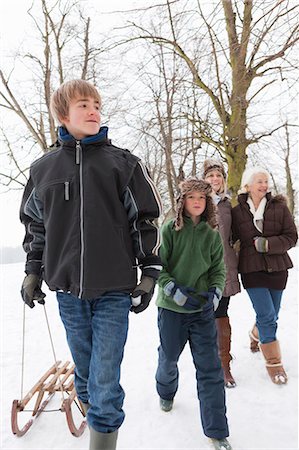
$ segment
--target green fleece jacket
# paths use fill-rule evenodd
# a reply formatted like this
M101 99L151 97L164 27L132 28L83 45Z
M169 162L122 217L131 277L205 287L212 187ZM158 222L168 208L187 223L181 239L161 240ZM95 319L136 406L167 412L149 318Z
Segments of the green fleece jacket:
M184 313L189 313L200 311L206 300L198 294L212 287L218 287L222 293L225 283L225 269L223 257L223 245L219 232L213 229L203 219L199 224L194 225L192 219L184 216L184 226L180 231L176 231L173 225L174 221L172 219L163 226L161 231L162 237L162 244L160 248L160 254L163 266L158 281L159 289L156 304L160 307L177 312ZM173 281L177 284L194 288L196 292L195 296L198 297L199 305L198 310L192 311L187 310L183 307L177 305L171 297L166 296L163 290L164 287L169 281Z

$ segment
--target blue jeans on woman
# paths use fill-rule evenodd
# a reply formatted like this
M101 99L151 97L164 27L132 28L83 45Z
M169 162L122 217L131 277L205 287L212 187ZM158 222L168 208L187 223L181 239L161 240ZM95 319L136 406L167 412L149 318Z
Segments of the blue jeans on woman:
M259 333L259 339L261 343L267 343L272 342L276 340L277 322L279 314L281 302L281 299L283 291L279 290L264 288L246 288L247 292L251 300L254 309L256 313L256 323Z
M79 401L91 404L87 414L88 423L94 430L104 433L112 432L119 428L123 422L125 415L123 410L124 392L120 384L120 368L123 357L124 347L127 338L128 326L128 316L131 305L130 295L118 292L109 292L97 299L83 300L67 293L57 292L60 315L65 328L69 347L75 364L75 387Z
M200 407L201 420L204 434L210 438L221 439L229 435L226 415L225 392L222 368L218 354L217 339L217 333L215 324L213 304L209 302L200 313L179 313L160 308L158 314L158 324L160 335L160 339L158 368L156 374L156 385L159 396L166 400L172 400L177 392L179 379L178 360L187 342L189 342L194 364L196 370L197 390Z

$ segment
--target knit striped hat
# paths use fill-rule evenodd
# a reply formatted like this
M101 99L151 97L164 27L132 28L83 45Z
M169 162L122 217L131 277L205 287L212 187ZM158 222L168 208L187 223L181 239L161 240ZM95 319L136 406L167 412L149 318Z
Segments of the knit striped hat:
M216 225L216 219L215 208L214 203L211 196L212 190L211 185L205 181L196 177L191 177L182 181L179 185L179 194L177 200L176 214L174 224L175 230L178 231L182 229L184 225L183 214L186 195L192 192L197 191L201 192L206 194L206 207L204 213L202 214L213 229Z
M221 161L211 158L210 159L206 159L203 164L203 178L205 178L208 173L213 170L216 170L220 172L225 180L226 178L226 174L224 166Z

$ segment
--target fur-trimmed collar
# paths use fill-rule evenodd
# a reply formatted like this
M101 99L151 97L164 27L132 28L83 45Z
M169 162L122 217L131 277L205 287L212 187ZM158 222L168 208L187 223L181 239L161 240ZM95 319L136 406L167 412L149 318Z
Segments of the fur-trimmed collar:
M287 203L287 200L285 196L281 194L278 194L274 196L273 197L271 192L268 192L266 195L267 202L269 201L273 202L282 203ZM246 193L243 193L238 195L238 201L240 204L244 204L247 202L248 196L250 194Z

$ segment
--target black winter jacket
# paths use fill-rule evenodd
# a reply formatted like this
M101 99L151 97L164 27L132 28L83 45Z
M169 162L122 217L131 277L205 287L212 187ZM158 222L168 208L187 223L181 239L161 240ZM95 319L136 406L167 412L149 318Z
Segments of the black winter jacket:
M160 197L146 169L137 157L128 151L113 146L107 138L107 127L102 127L99 134L77 141L64 130L61 135L59 148L46 154L31 165L30 178L24 192L20 213L21 221L27 227L23 247L27 254L26 273L40 273L51 290L63 290L83 299L96 298L108 291L116 291L131 292L136 285L138 264L144 272L148 271L152 276L154 269L160 269L160 260L158 253L160 242L158 229L153 222L161 213Z

